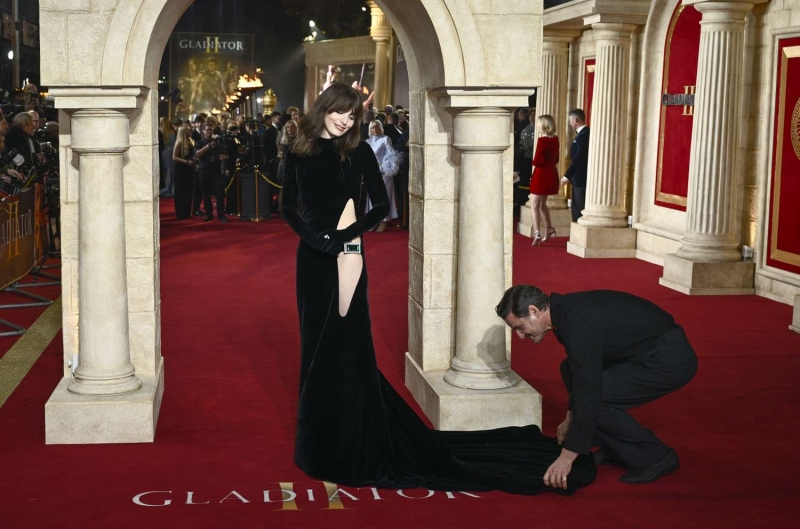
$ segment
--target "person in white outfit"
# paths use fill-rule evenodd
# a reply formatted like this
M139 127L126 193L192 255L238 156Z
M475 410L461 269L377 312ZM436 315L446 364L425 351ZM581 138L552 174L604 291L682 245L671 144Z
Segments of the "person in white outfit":
M398 217L395 200L394 187L394 177L399 171L403 155L393 148L390 138L384 135L383 126L380 121L375 120L370 123L369 132L370 137L366 141L372 148L377 158L389 198L389 212L387 216L379 225L375 231L382 232L386 229L389 221ZM367 211L371 210L372 206L368 199L367 206Z

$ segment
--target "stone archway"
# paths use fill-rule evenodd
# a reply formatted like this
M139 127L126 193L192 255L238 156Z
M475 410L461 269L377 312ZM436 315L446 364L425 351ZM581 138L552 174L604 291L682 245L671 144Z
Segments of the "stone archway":
M407 384L437 427L448 429L491 427L540 421L540 396L510 371L508 334L492 310L511 278L511 109L524 105L540 78L542 2L435 0L378 0L407 54L411 93L411 213ZM160 341L158 196L157 189L157 70L171 31L192 0L120 0L99 3L41 0L42 80L56 99L61 123L64 343L64 377L46 405L47 443L152 442L164 385ZM471 390L510 387L499 395L490 392L469 410L459 403ZM66 364L77 354L81 361L74 378ZM518 403L529 409L520 413Z

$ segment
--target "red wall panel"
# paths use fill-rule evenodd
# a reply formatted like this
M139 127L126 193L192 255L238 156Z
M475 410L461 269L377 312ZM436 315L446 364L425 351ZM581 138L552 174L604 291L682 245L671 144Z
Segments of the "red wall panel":
M584 61L584 70L583 109L586 116L587 125L591 126L591 116L593 97L596 59L591 58Z
M687 201L689 182L689 169L694 106L690 105L667 106L660 102L661 106L655 204L660 206L685 211ZM663 70L662 93L671 95L694 94L696 85L700 40L700 25L701 15L696 9L679 4L674 11L665 42L665 53Z
M777 51L776 98L774 122L771 185L767 250L767 265L794 273L800 273L800 188L800 38L786 38L779 41Z

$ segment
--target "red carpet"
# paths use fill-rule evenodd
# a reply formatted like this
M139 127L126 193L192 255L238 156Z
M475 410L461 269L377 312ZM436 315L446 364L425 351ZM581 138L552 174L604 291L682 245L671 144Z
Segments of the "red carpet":
M789 527L795 511L789 507L800 491L797 475L800 458L792 443L800 433L796 386L800 376L800 336L788 331L791 307L755 297L690 298L658 286L659 267L637 260L582 260L566 254L564 238L535 249L522 237L515 238L515 282L530 282L560 292L594 288L622 289L652 299L676 315L700 355L700 372L689 386L638 411L637 415L680 452L681 470L653 485L625 486L618 481L621 469L601 467L596 483L568 498L547 494L531 497L482 492L479 498L422 491L378 491L348 489L340 498L345 509L330 509L324 486L305 477L292 463L293 425L295 420L299 346L294 294L294 236L282 222L213 224L173 221L165 203L162 227L162 334L166 371L166 387L156 442L148 445L44 446L43 406L60 377L60 334L0 411L0 528L415 527L619 527L642 528L705 527ZM381 369L409 400L403 384L403 357L407 342L407 233L392 229L384 233L366 235L375 341ZM515 339L513 367L544 395L545 432L552 435L563 416L566 399L557 368L564 352L552 336L538 347ZM280 510L281 503L263 501L278 499L279 482L294 483L298 510ZM145 491L169 491L143 497L148 503L172 503L161 507L138 507L131 499Z

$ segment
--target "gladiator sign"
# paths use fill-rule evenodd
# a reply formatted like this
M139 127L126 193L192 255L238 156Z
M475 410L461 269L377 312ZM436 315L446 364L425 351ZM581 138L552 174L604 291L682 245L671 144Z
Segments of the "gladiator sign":
M23 277L32 269L34 263L35 229L34 231L35 218L34 191L30 189L13 198L8 198L0 202L0 289L4 288Z
M682 115L689 116L694 116L695 94L696 86L684 86L684 94L662 94L662 106L684 106Z
M236 92L240 75L254 71L253 61L254 39L252 35L181 33L174 33L170 40L170 77L168 81L169 91L178 90L174 107L175 112L173 117L188 119L201 112L210 113L214 110L220 111L225 107L226 98Z

